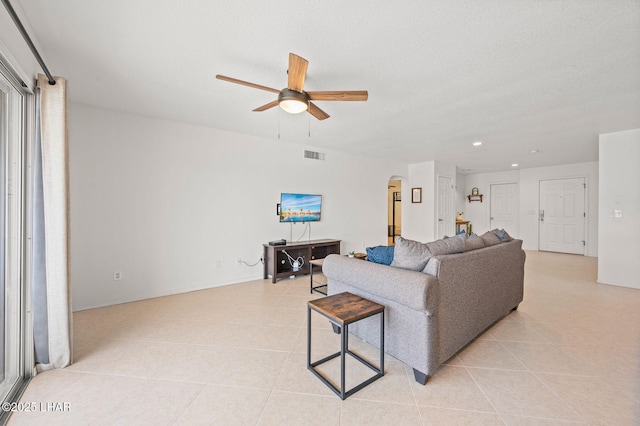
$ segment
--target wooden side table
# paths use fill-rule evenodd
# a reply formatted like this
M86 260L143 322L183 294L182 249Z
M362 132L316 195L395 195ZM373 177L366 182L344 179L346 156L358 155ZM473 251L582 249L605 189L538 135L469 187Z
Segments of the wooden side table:
M308 301L307 322L307 368L343 400L384 375L384 306L348 292L344 292L335 295ZM380 353L379 368L349 350L348 343L348 325L372 316L380 313ZM312 309L325 317L333 324L341 328L341 350L318 361L311 363L311 313ZM345 387L345 360L347 353L375 372L375 375L347 391ZM315 367L339 356L341 357L340 380L340 389L327 380Z
M455 223L456 225L456 234L460 232L461 228L462 225L463 227L464 225L466 234L469 235L469 231L468 230L470 221L457 221L457 219Z

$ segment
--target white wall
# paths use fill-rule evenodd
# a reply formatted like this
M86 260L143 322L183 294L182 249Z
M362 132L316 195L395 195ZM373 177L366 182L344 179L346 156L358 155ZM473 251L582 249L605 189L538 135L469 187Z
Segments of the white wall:
M637 265L640 258L640 182L640 128L616 133L601 134L599 138L600 186L599 211L598 282L640 289L640 270ZM621 211L621 217L615 218L614 210Z
M455 189L456 183L456 166L439 162L430 161L422 163L410 164L408 182L402 187L403 211L403 223L402 236L409 239L426 242L435 240L437 236L437 215L438 211L437 198L437 184L438 176L443 176L451 178ZM422 188L422 203L412 203L411 188ZM455 210L451 218L452 228L455 221ZM453 208L457 207L454 199Z
M412 164L408 166L408 182L402 186L403 211L402 224L402 236L405 238L425 242L434 240L436 235L435 202L435 162L431 161L417 164ZM412 203L412 188L422 188L422 203Z
M119 303L248 280L262 278L262 265L251 267L236 264L239 257L253 264L262 256L262 243L281 238L290 239L290 224L279 224L276 209L281 191L323 194L322 220L312 225L312 238L342 238L342 252L363 250L363 246L384 245L387 240L387 186L390 175L407 175L407 167L385 160L377 160L326 151L326 161L303 159L303 150L312 148L186 124L142 117L79 104L70 104L71 275L74 310ZM293 226L294 240L302 234L304 225ZM113 281L114 271L122 272L122 281Z
M540 180L585 177L587 185L587 192L585 200L587 207L586 251L585 255L594 257L598 255L598 162L587 162L555 166L524 169L505 172L474 174L467 175L465 179L465 190L468 195L475 186L484 195L483 202L467 202L464 211L465 220L470 220L473 225L473 232L481 234L490 229L490 184L509 183L517 183L519 187L519 222L517 231L513 232L513 236L523 240L523 248L527 250L538 250L538 238L539 184Z

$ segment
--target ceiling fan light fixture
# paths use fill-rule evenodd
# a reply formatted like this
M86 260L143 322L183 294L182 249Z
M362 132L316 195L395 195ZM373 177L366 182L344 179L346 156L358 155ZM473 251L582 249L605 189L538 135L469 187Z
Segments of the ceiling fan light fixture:
M296 114L304 112L308 109L308 99L306 95L300 92L299 92L285 88L280 93L278 97L278 103L281 108L285 111L292 114Z

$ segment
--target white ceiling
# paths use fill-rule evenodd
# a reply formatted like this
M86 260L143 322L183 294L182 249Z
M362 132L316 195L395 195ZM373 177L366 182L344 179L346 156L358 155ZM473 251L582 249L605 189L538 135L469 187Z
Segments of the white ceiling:
M405 1L195 0L13 0L31 29L53 74L69 78L71 101L277 139L322 149L332 149L416 163L431 160L453 163L470 173L509 170L514 162L522 168L598 160L598 134L640 127L640 0L563 0ZM368 102L316 102L332 117L320 122L307 114L291 116L276 108L261 113L250 110L277 98L271 93L214 79L221 74L279 89L286 86L288 53L293 52L309 60L305 90L369 90ZM485 142L479 149L470 145L477 140Z

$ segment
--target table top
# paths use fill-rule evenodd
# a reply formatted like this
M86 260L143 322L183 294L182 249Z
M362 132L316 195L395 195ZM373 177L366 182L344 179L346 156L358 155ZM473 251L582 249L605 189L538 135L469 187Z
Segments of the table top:
M344 292L334 295L309 301L307 306L323 314L332 320L342 325L349 324L384 311L384 306L348 292Z

